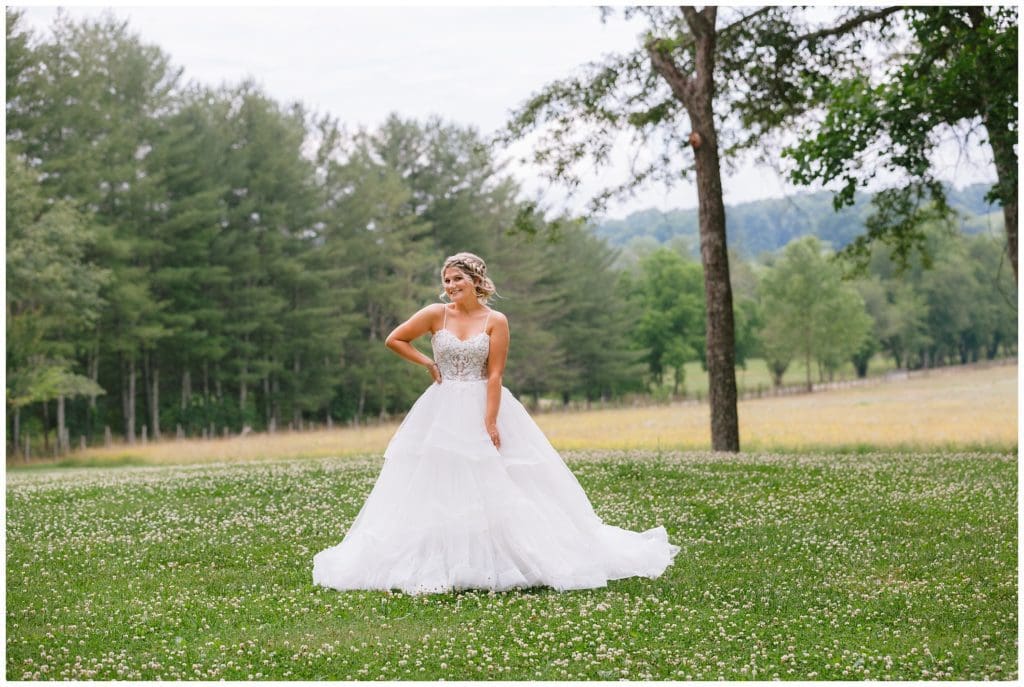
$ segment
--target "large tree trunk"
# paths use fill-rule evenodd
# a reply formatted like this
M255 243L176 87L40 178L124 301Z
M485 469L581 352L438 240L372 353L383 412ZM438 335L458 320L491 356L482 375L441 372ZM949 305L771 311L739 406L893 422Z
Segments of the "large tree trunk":
M674 94L686 107L692 127L691 144L694 150L698 201L699 232L706 299L706 352L709 382L712 448L718 451L739 451L739 442L735 364L735 330L726 236L725 212L722 191L717 135L713 115L716 7L706 7L699 12L686 5L681 10L693 35L695 50L693 76L682 73L669 54L653 43L647 46L654 67L668 83Z
M706 341L711 419L712 449L719 451L739 451L737 396L735 373L735 332L732 293L728 261L724 205L722 195L717 143L711 113L711 101L708 97L706 117L690 118L695 130L704 139L695 152L699 208L699 229L706 301Z
M1014 273L1015 283L1019 283L1018 274L1018 238L1017 233L1018 211L1018 205L1016 199L1012 203L1008 203L1003 207L1005 221L1009 254Z
M1018 224L1018 182L1017 177L1018 157L1013 148L1017 143L1016 113L992 106L992 89L1000 87L987 81L980 95L983 109L982 118L993 153L994 162L997 173L997 195L1002 205L1007 239L1007 247L1016 283L1018 283L1018 242L1017 238ZM975 32L983 31L986 12L982 6L972 6L967 11L971 19ZM983 76L994 72L989 68L988 56L983 54L979 68ZM995 94L997 102L1002 94Z
M985 124L992 147L1003 211L1007 241L1007 248L1013 270L1015 283L1019 283L1018 276L1018 190L1016 182L1018 159L1013 149L1014 142L1008 134L1009 126L1006 122L991 121L995 118L986 118ZM1008 132L1001 134L1001 129Z

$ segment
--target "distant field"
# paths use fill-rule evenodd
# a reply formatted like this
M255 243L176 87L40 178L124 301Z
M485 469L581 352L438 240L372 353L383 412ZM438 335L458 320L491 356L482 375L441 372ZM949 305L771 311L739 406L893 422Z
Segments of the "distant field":
M797 450L878 447L924 449L967 447L1015 451L1017 439L1017 364L978 369L937 369L927 376L903 381L882 381L863 387L744 401L739 404L741 447L745 450ZM382 453L398 423L374 426L293 433L262 434L215 440L187 440L91 449L62 460L63 464L175 464L216 461L254 460ZM557 449L706 449L710 443L707 405L691 403L637 408L540 413L535 418Z
M784 450L866 446L881 447L935 448L964 446L1014 448L1017 440L1017 365L1007 365L980 369L940 369L915 379L887 381L845 389L743 401L739 405L741 448L752 450ZM710 444L709 409L706 403L540 415L538 421L558 448L705 448Z

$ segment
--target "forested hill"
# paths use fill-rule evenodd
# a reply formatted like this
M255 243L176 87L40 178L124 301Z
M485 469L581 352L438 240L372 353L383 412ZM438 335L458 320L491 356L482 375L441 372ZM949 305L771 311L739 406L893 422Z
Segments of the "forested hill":
M730 246L740 254L749 257L777 250L795 238L811 234L828 243L835 249L841 248L864 231L864 220L871 212L871 194L857 194L855 205L836 212L832 207L832 192L823 191L726 206L727 230ZM593 232L613 246L626 246L636 240L647 241L652 239L660 244L679 236L689 243L695 255L699 246L697 208L683 210L663 211L651 209L633 213L623 219L608 220L597 224ZM988 203L983 199L991 185L980 183L957 189L948 186L946 190L949 204L962 214L961 228L965 233L974 234L994 228L1002 230L1002 218L997 206Z

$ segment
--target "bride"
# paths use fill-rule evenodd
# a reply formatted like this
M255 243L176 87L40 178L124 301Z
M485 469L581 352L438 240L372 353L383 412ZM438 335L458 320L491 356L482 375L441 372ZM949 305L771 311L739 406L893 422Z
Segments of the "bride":
M636 576L659 577L680 549L669 542L663 525L637 533L602 522L578 482L524 408L501 382L510 340L507 317L485 305L495 291L483 260L470 253L459 253L445 260L441 271L444 293L451 302L426 306L392 331L385 344L403 358L428 368L434 382L415 402L386 448L384 465L372 490L342 542L313 556L313 583L336 589L399 589L413 595L469 588L492 590L545 586L560 590L604 587L608 580ZM434 360L417 351L409 342L430 332Z

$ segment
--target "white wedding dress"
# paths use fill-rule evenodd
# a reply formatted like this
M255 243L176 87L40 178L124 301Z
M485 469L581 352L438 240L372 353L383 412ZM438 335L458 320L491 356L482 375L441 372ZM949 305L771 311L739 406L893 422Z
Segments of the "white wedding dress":
M497 421L501 449L494 447L485 429L486 373L490 339L485 330L463 341L445 327L433 334L432 346L443 382L432 384L413 405L387 447L383 466L371 493L341 542L313 556L313 583L336 589L399 589L412 595L470 588L489 590L546 586L559 590L604 587L608 580L634 576L659 577L680 549L669 542L663 525L639 533L603 523L570 470L519 401L503 386Z

